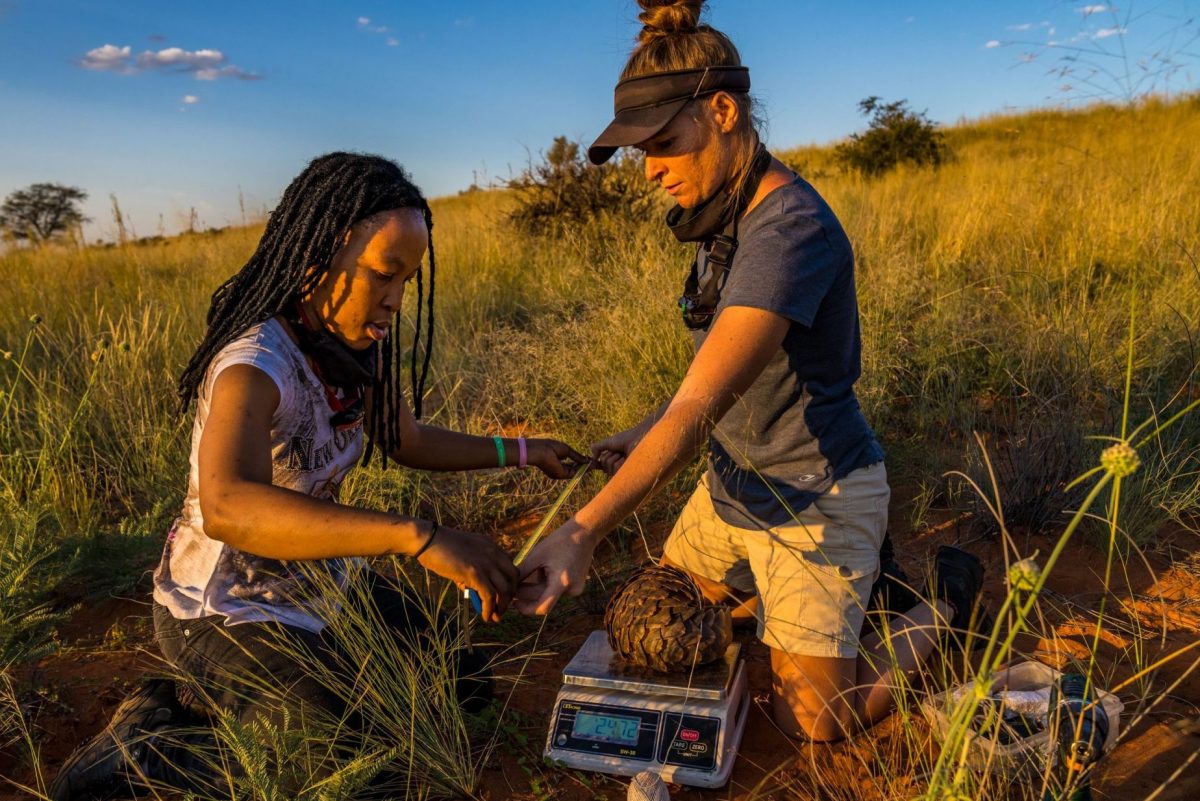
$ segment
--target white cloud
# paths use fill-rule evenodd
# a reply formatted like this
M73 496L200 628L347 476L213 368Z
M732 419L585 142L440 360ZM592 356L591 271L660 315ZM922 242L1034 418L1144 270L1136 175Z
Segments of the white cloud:
M1037 23L1031 22L1011 25L1007 26L1007 30L1018 32L1026 32L1037 29L1042 28L1050 29L1051 35L1053 34L1053 29L1050 22L1045 20Z
M194 74L197 80L210 81L225 77L234 78L238 80L249 81L261 80L262 76L256 73L246 71L233 65L228 65L220 68L205 68L194 71Z
M357 17L357 23L360 28L368 32L376 34L390 34L392 31L387 25L374 25L371 18L364 16ZM388 35L387 42L388 46L398 46L398 41L393 37ZM394 40L397 43L393 44Z
M465 27L470 27L474 25L475 21L473 17L456 18L453 22L454 27L464 28Z
M387 46L392 47L398 47L400 43L395 37L388 37L386 41Z
M128 72L132 70L129 64L129 59L131 52L131 47L127 45L120 47L110 44L106 44L87 52L79 63L83 68L96 71Z
M226 56L218 49L204 49L190 51L177 47L169 47L156 51L146 50L131 60L131 47L106 44L89 52L78 62L84 69L130 74L149 71L190 73L198 80L212 80L223 77L229 77L241 80L258 80L260 75L227 63Z
M361 16L356 19L359 26L371 32L380 34L387 33L391 30L386 26L375 26L371 24L371 20L369 17Z
M1119 27L1112 27L1099 30L1094 34L1094 39L1104 39L1112 36L1123 35L1126 33L1126 29Z
M1001 42L997 40L990 40L985 43L984 47L990 49L997 48L1001 46Z
M212 69L224 62L225 56L221 51L213 49L203 49L195 51L189 51L176 47L169 47L156 52L146 51L138 55L136 62L139 69L174 69L182 71L196 71Z
M186 105L193 105L199 103L199 98L194 95L189 94L182 97L182 102Z
M1086 17L1095 14L1102 13L1109 10L1109 6L1102 4L1095 4L1093 5L1088 5L1075 9L1077 13L1079 13Z

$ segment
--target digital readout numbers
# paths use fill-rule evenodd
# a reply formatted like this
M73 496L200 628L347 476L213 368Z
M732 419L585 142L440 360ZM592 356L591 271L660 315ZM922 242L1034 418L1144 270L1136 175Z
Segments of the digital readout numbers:
M631 717L604 715L581 711L577 714L571 736L583 739L632 745L636 745L638 741L639 718Z

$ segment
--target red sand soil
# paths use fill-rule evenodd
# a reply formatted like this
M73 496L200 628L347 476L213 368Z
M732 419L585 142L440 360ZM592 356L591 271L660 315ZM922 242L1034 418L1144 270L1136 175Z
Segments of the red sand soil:
M115 599L84 606L60 632L63 648L17 675L39 738L45 775L51 777L71 748L100 729L119 700L154 661L147 602ZM1182 770L1156 798L1171 801L1200 799L1200 670L1193 671L1200 653L1198 648L1164 664L1151 677L1153 691L1145 694L1134 684L1119 692L1126 703L1119 746L1105 758L1094 784L1095 797L1130 801L1147 798L1182 765ZM886 720L854 743L816 746L791 741L776 730L769 715L768 652L748 633L743 633L753 706L733 778L724 789L704 791L672 786L672 799L693 801L749 798L779 799L799 797L793 789L810 786L804 777L817 770L826 786L841 784L845 790L824 797L875 799L903 794L904 783L883 784L864 755L883 750L895 733ZM1127 572L1117 564L1096 660L1099 670L1114 683L1128 679L1131 651L1141 650L1144 665L1200 641L1200 544L1191 534L1177 533L1156 540L1156 552L1146 555L1150 567L1130 559ZM511 719L527 742L506 736L484 773L480 796L488 801L577 801L601 797L624 799L625 781L551 768L540 763L540 751L562 668L590 631L602 627L600 613L551 619L537 646L552 655L530 662L518 690L510 695ZM1092 547L1072 545L1052 574L1045 621L1055 636L1018 642L1020 649L1050 664L1064 665L1068 657L1086 658L1091 651L1105 568L1105 555ZM994 610L1003 596L1003 554L998 541L965 539L970 533L960 520L896 539L897 552L909 576L923 576L938 544L958 543L980 556L988 568L985 594ZM0 775L29 782L32 770L12 753L0 752ZM1038 549L1042 562L1055 543L1046 537L1031 537L1021 542L1024 556ZM1138 696L1159 702L1147 714L1138 716ZM28 797L0 787L0 801Z

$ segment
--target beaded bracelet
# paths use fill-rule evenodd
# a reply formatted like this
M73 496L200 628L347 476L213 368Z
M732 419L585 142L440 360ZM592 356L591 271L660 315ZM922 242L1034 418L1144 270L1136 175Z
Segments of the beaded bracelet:
M525 468L527 465L527 445L525 437L518 437L519 458L518 465L519 468Z
M430 535L417 552L413 554L411 558L418 559L432 544L440 528L438 521L433 521Z

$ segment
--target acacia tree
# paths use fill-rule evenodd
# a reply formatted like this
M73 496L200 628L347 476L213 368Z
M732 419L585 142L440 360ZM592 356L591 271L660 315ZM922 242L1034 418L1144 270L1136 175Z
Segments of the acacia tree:
M37 243L44 242L88 220L81 211L78 205L89 196L80 188L54 183L38 183L10 193L0 208L0 228L8 230L15 239L27 239Z

